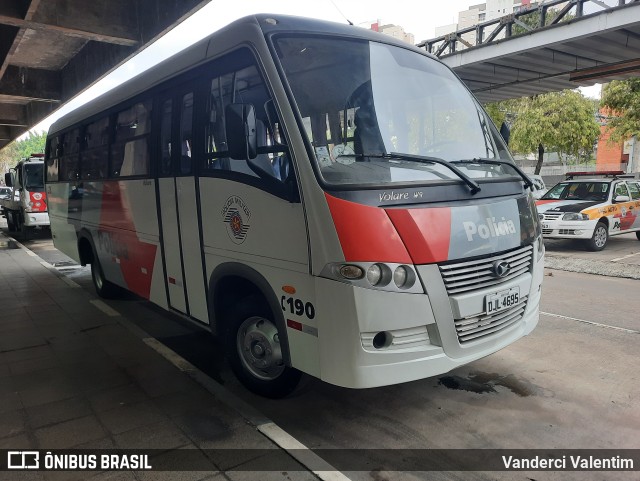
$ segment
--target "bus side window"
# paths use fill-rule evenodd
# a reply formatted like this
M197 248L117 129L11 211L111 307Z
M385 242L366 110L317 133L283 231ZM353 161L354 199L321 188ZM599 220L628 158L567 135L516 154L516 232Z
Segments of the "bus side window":
M151 129L151 114L152 104L151 99L137 104L118 113L115 126L115 137L111 149L110 177L142 176L149 174L149 136Z
M291 170L283 138L282 131L275 108L260 74L255 64L212 78L206 109L205 140L205 170L210 172L221 171L233 172L257 178L269 183L285 180ZM256 119L256 131L258 152L256 158L248 160L231 158L228 153L224 115L226 107L235 103L250 103L254 108Z
M82 179L91 181L103 179L107 177L108 163L109 122L109 116L105 117L86 126L85 130L84 139L80 156L80 170Z
M46 170L46 178L47 182L53 182L58 181L59 171L59 161L58 157L59 152L60 138L61 137L57 136L50 139L48 143L47 151Z
M79 145L79 129L74 129L62 135L62 149L59 170L59 179L62 181L69 181L74 182L79 179L79 161L78 157Z
M180 122L180 174L187 175L192 173L192 135L193 113L193 93L190 92L184 95L182 99Z
M171 165L172 149L171 139L172 133L172 99L168 99L163 102L161 109L160 142L160 154L161 158L160 173L163 175L171 175L172 171Z

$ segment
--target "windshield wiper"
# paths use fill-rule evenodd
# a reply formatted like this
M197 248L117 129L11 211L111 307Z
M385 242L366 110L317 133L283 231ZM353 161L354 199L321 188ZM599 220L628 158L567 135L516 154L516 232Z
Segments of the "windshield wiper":
M451 161L451 163L468 164L477 164L502 165L506 165L514 169L523 180L529 189L533 191L533 183L529 177L516 165L508 161L492 159L479 158L470 159L458 160Z
M469 177L454 165L443 159L435 157L408 154L393 152L382 155L373 155L370 157L378 157L390 159L396 158L402 160L413 161L425 164L437 164L446 167L459 177L470 188L472 196L481 190L480 185Z

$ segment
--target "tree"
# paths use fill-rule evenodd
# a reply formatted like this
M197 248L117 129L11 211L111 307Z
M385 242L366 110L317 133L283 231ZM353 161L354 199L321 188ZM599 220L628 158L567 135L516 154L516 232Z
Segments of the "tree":
M17 146L16 142L12 142L0 151L0 183L4 184L4 173L8 171L12 167L16 164L19 159L19 155L17 150Z
M607 121L607 128L611 142L620 142L634 136L640 136L640 78L630 78L630 79L619 81L613 81L603 87L601 102L601 106L609 110L611 113Z
M578 157L590 154L594 144L600 133L599 125L595 119L596 107L594 102L575 91L565 89L565 91L542 94L531 97L501 102L497 107L491 106L488 111L506 111L505 117L510 115L514 118L511 128L510 149L515 152L525 154L538 151L538 163L534 172L539 175L545 150L558 152L559 155L569 155Z
M528 29L516 24L513 25L512 33L514 36L524 34L530 31L529 29L534 30L541 27L540 22L541 14L539 9L535 8L524 14L518 17L519 21L528 27ZM559 14L559 9L549 8L546 13L545 18L544 26L548 26ZM566 13L559 22L566 22L576 17L572 14Z
M12 167L14 167L21 158L29 157L32 153L43 153L44 151L46 139L46 132L35 133L29 132L28 137L22 140L12 142L5 147L0 152L0 174L6 172Z
M22 140L16 142L19 158L24 158L29 156L34 153L44 153L46 138L46 132L42 132L38 133L29 132L28 137Z

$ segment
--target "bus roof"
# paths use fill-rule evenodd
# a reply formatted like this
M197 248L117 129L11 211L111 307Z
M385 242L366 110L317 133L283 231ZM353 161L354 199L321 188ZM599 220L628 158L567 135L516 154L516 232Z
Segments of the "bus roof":
M177 53L120 85L78 108L56 121L50 128L49 134L55 133L97 114L152 88L241 44L238 34L243 29L247 32L258 29L265 35L281 31L297 33L328 33L384 42L412 50L435 59L436 57L416 47L386 35L356 26L308 18L275 14L259 14L240 18L191 46Z

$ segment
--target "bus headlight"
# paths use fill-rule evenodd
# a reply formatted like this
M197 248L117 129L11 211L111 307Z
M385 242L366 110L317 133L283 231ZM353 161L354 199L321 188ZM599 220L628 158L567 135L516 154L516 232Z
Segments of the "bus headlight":
M404 266L398 266L395 270L393 276L394 283L395 283L397 287L402 288L405 284L407 280L407 272Z
M357 263L329 263L321 270L320 277L331 279L363 288L396 292L411 293L424 293L422 285L418 280L418 275L413 265L394 263L372 262L359 262Z
M368 268L366 277L370 284L374 286L378 285L381 281L383 272L381 266L378 264L373 264Z
M358 266L354 265L344 265L339 269L339 273L346 279L350 280L361 279L364 275L363 269Z

